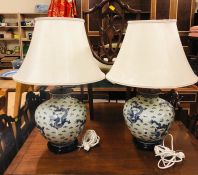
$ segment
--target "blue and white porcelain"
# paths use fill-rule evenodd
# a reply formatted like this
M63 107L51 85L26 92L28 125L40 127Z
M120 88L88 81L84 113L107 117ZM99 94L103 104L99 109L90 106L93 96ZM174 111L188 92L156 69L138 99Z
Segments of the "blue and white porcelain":
M67 95L59 94L55 95L52 95L52 98L47 101L46 101L40 105L37 109L35 113L35 119L37 127L45 138L52 144L56 146L61 146L68 145L76 140L78 136L82 130L85 124L86 120L86 108L84 104L77 99L71 97Z
M126 123L133 136L140 142L144 143L145 144L150 143L154 144L160 142L167 133L169 128L170 128L170 125L174 119L174 115L175 115L173 106L168 102L162 99L157 96L149 97L138 95L138 96L131 99L126 102L124 106L123 112L125 120Z
M13 75L15 75L16 74L18 70L8 70L10 71L6 71L1 74L0 73L0 78L7 79L12 79Z

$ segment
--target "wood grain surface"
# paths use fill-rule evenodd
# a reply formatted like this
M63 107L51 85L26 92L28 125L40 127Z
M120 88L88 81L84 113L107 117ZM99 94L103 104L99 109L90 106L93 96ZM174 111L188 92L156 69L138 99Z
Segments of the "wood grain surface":
M182 123L175 121L170 131L170 132L174 137L174 150L181 150L186 154L186 159L182 162L167 170L161 170L157 168L158 158L154 156L154 152L141 150L137 149L132 140L132 137L124 122L122 112L123 104L113 103L94 103L95 113L95 119L91 122L88 115L85 131L87 129L94 129L101 138L100 144L89 152L82 150L77 150L70 153L59 155L51 153L47 148L47 142L41 135L37 129L35 128L7 170L5 174L10 175L47 174L73 174L71 175L79 174L92 175L96 174L105 175L109 174L128 175L164 175L162 174L171 175L196 175L198 172L197 160L198 162L198 141L192 136L189 133Z

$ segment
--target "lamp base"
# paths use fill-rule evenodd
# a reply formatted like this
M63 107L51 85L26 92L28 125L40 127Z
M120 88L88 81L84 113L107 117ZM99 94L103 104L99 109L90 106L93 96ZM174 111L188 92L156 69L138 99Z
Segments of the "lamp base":
M157 94L153 93L155 94L136 95L138 96L134 97L126 102L124 106L123 112L126 124L131 132L131 133L136 139L137 147L147 150L153 150L154 146L160 144L163 139L166 135L167 134L172 122L174 119L174 109L172 105L167 101L158 97Z
M162 140L159 140L151 142L142 141L136 138L133 139L133 140L137 147L141 149L146 150L153 151L155 146L156 145L160 145L162 142Z
M47 143L49 144L47 144L50 151L56 154L59 154L71 152L77 149L78 141L77 139L75 140L70 143L66 145L56 145L50 142Z

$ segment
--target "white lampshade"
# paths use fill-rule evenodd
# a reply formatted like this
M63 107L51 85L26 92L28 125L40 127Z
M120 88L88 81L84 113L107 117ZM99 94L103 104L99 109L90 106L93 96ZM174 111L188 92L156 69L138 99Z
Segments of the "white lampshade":
M52 17L46 17L42 18L37 18L35 24L33 36L27 55L21 67L18 72L13 78L17 81L25 84L42 85L77 85L91 83L99 81L105 78L105 76L100 70L95 62L90 48L85 30L84 21L83 19L72 18Z
M115 62L110 71L106 77L111 82L123 85L144 88L174 88L186 86L191 85L197 82L198 78L193 72L189 64L183 49L179 36L176 24L176 20L144 20L140 21L129 21L126 33L122 45L121 49Z

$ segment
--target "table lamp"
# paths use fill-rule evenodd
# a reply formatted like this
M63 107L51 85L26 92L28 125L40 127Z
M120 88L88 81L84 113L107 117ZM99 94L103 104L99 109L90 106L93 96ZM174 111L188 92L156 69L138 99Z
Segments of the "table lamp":
M129 21L126 33L120 51L116 60L110 71L106 76L107 79L112 82L118 84L133 87L137 87L140 92L137 96L127 101L124 106L123 113L126 123L133 136L135 141L139 147L146 149L152 149L156 144L160 144L162 140L167 133L171 123L174 119L174 108L170 103L158 97L157 90L165 88L174 88L186 86L196 83L198 79L192 70L185 55L179 36L176 24L176 20L143 20L141 21Z
M22 65L15 76L13 77L15 81L25 84L33 85L68 86L80 85L99 81L105 78L105 76L100 70L96 64L94 58L90 49L84 25L84 20L75 18L53 17L46 17L42 18L37 18L35 24L33 36L30 47ZM84 126L86 119L86 110L85 105L76 99L71 97L60 90L56 90L55 92L52 92L52 98L38 106L35 113L35 117L36 125L40 130L42 134L48 141L48 148L55 153L59 153L70 152L77 148L77 138Z

